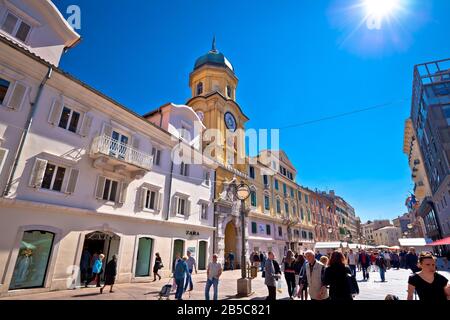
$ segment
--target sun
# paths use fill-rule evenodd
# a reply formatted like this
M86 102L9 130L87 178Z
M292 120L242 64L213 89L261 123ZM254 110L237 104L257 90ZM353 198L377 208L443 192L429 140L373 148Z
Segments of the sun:
M382 19L383 18L393 15L395 12L400 6L400 0L363 0L363 4L366 10L367 15Z

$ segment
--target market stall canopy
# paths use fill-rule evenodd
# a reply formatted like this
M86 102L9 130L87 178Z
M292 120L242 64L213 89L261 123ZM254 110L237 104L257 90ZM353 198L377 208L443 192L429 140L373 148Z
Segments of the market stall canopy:
M384 249L390 248L388 246L384 245L380 245L375 248Z
M343 247L343 248L347 248L348 247L348 243L346 242L341 242L337 241L339 242L317 242L315 246L315 249L337 249Z
M428 246L431 244L428 244L425 238L400 238L398 239L401 247L419 247Z
M388 248L391 250L400 250L400 246L393 246Z
M433 246L450 245L450 237L449 237L439 240L433 242L428 244L428 245Z

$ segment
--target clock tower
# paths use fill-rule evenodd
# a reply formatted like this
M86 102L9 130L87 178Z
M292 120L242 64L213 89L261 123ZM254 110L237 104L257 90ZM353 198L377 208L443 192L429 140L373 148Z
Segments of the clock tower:
M247 118L236 101L236 90L238 83L238 79L235 74L233 66L225 56L217 50L215 38L214 37L212 44L211 50L197 59L189 78L189 85L191 89L192 97L187 103L195 111L200 114L206 129L216 129L220 136L217 141L207 141L204 139L203 146L203 150L213 143L220 152L214 152L210 155L225 166L231 165L235 169L246 172L246 166L242 163L242 159L245 159L245 136L243 135Z

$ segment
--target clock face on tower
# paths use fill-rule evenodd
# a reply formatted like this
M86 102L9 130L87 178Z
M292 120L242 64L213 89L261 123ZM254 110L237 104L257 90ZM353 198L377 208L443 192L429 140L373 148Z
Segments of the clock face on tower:
M236 131L237 127L237 125L235 117L230 112L226 112L225 115L225 123L227 128L232 131Z

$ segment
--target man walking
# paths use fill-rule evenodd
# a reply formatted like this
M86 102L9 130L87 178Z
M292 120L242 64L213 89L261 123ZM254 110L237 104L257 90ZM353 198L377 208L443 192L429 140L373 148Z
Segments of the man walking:
M388 269L392 268L391 267L391 257L389 251L385 251L384 254L384 258L386 262L387 268Z
M348 264L350 269L353 276L356 277L356 262L357 258L355 252L354 254L352 249L350 249L347 259L348 259Z
M385 282L385 274L387 267L387 263L383 253L381 251L379 255L378 253L378 256L376 260L376 265L378 266L380 274L381 282ZM377 255L376 252L375 255Z
M178 300L182 300L182 296L184 291L184 286L185 280L189 273L187 264L186 262L187 258L185 255L180 261L179 259L175 267L174 277L176 282L177 289L176 290L175 298Z
M268 254L268 259L266 262L264 272L265 270L265 285L267 286L269 295L266 299L267 300L276 300L276 282L279 278L280 277L275 268L274 263L275 256L274 256L273 252L269 251Z
M219 279L222 273L222 268L221 264L217 262L217 258L218 258L217 254L214 254L212 258L212 262L209 263L207 270L207 282L205 288L205 300L210 300L210 289L212 285L213 287L214 293L213 298L214 300L218 300L218 289Z
M364 251L366 250L362 250L359 256L359 259L361 266L363 274L363 280L369 280L369 274L368 269L370 265L370 260L369 255Z
M234 256L233 252L230 251L229 254L228 259L229 257L230 269L231 270L233 271L234 269Z
M327 290L325 285L324 287L323 281L325 270L325 266L321 262L316 260L314 253L311 249L305 252L305 257L307 261L305 268L307 281L308 283L309 293L311 300L324 300L328 299L328 295Z
M260 252L260 256L261 266L260 270L263 271L265 266L266 259L265 254L262 253L264 252Z
M194 268L197 275L196 259L192 257L192 255L191 251L187 251L187 254L188 258L186 262L187 264L189 273L188 273L185 285L184 287L184 291L186 291L189 284L189 291L192 291L193 289L192 272L193 274Z

